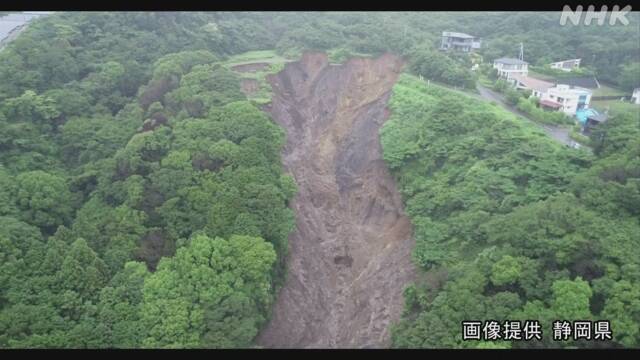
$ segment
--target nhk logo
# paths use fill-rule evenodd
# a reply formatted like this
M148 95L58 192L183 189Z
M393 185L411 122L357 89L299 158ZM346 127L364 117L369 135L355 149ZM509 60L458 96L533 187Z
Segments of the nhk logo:
M578 5L575 12L567 5L565 5L562 11L560 21L560 25L564 25L567 23L567 19L570 20L573 25L579 25L582 18L583 10L583 5ZM608 7L605 5L602 6L600 11L596 13L594 5L590 5L585 13L584 20L584 25L591 25L592 20L597 19L597 23L599 26L604 25L607 14ZM631 11L631 6L628 5L621 9L618 5L615 5L609 13L609 25L615 25L619 21L624 25L630 24L628 20L625 15Z

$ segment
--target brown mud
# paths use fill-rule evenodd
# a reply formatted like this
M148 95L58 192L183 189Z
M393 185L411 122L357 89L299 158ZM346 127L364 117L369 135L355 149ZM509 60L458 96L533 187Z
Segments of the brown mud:
M277 123L285 128L288 140L283 153L285 167L295 178L299 191L291 205L296 213L296 228L289 238L288 275L274 306L271 320L258 337L258 344L267 347L319 347L342 348L384 347L390 345L389 325L399 319L403 308L403 288L414 279L415 270L410 256L413 245L411 223L403 211L402 202L394 181L382 159L378 130L389 115L386 105L403 64L399 58L389 54L373 59L354 58L342 65L330 65L324 53L306 53L300 61L286 64L284 70L268 78L274 93L271 105L268 109Z
M257 80L253 79L241 79L240 85L241 89L242 92L248 97L256 93L259 89L259 83Z
M268 63L250 63L246 64L236 65L231 68L232 70L241 73L245 73L250 72L252 73L263 70L270 66L270 64Z

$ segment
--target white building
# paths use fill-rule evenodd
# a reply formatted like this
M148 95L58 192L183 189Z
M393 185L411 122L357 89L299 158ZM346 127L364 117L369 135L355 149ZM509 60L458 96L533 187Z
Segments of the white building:
M551 68L561 70L567 72L569 72L573 70L578 69L580 65L581 59L568 59L570 60L566 60L552 63L550 65Z
M631 101L635 104L639 104L640 106L640 88L635 88L632 95Z
M559 84L548 89L540 98L540 105L549 108L561 111L570 116L575 116L577 111L590 107L589 106L592 95L592 91L584 88L574 87L567 85Z
M465 52L470 52L477 49L481 48L481 39L475 37L464 33L452 32L446 31L442 33L441 47L439 48L442 50L453 50Z
M511 80L512 84L514 82L513 77L515 75L524 76L528 76L528 63L524 61L518 59L512 58L500 58L493 61L493 68L498 70L498 76L499 76L507 80Z

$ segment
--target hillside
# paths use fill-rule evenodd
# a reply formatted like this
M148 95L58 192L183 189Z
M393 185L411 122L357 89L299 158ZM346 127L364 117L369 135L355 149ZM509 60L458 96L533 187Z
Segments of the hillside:
M611 84L602 94L626 92L640 81L637 13L631 14L629 27L561 27L556 13L425 13L59 12L33 21L0 51L0 348L435 348L640 347L640 319L640 111L631 103L606 102L609 118L584 139L590 150L565 147L537 125L476 94L476 85L487 80L471 69L471 62L503 56L514 56L524 41L526 59L537 66L557 59L583 57L583 65ZM534 320L540 321L545 331L541 341L462 341L461 321ZM610 320L611 341L553 341L551 328L553 320ZM445 30L467 32L483 38L483 49L471 56L439 51L440 33ZM544 121L569 122L568 117L536 109Z

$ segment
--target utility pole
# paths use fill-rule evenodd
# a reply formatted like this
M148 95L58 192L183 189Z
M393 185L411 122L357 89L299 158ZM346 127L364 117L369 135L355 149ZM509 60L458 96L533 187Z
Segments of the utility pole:
M524 61L523 58L523 44L521 41L520 46L519 60Z

